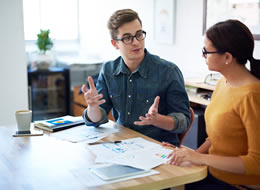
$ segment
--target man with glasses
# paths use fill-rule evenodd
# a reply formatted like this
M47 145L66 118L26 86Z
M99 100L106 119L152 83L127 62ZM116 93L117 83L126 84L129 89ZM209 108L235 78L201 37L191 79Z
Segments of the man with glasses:
M108 23L108 27L111 37L111 42L115 49L119 50L121 55L116 60L105 63L102 68L97 81L96 87L91 77L87 78L91 88L87 89L83 84L82 89L88 108L82 113L87 125L97 126L108 121L107 115L112 108L113 116L116 122L157 140L171 143L175 145L180 144L176 133L184 133L189 125L190 121L189 101L185 90L183 77L181 72L178 67L174 64L149 53L145 48L144 40L146 36L146 32L142 28L142 23L137 13L130 9L123 9L115 12L110 18Z

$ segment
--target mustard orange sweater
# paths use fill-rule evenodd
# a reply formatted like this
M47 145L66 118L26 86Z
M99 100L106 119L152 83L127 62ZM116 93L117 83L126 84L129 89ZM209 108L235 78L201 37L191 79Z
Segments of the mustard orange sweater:
M211 146L209 150L209 154L225 156L240 156L242 159L246 170L246 174L237 174L220 170L210 167L209 169L210 173L218 179L231 184L238 184L245 185L260 184L260 82L237 88L233 88L226 84L226 81L223 77L218 83L212 97L210 105L207 108L205 113L206 129L209 139L211 142Z

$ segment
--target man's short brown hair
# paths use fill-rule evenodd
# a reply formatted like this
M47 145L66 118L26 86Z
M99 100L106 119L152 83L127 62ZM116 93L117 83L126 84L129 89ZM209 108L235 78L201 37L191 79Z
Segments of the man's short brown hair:
M109 20L107 25L110 33L110 35L112 39L116 39L118 34L118 28L124 24L136 20L134 19L138 19L138 20L142 26L142 22L138 15L138 13L130 9L122 9L113 13Z

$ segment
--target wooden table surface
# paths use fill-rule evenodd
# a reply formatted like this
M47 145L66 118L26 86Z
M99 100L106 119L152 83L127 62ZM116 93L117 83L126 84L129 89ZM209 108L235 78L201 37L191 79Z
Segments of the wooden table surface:
M205 178L207 174L207 166L179 167L166 164L154 168L160 172L159 174L146 177L129 180L91 188L87 186L84 173L88 170L90 165L94 164L95 156L88 149L89 145L83 142L79 143L73 143L57 139L47 134L42 136L20 137L11 137L16 130L16 126L0 126L0 189L20 190L45 190L49 189L60 190L72 190L95 189L160 189L178 186ZM137 137L141 137L156 142L158 142L129 129L118 125L111 121L115 128L120 128L120 132L111 135L103 140L120 140Z

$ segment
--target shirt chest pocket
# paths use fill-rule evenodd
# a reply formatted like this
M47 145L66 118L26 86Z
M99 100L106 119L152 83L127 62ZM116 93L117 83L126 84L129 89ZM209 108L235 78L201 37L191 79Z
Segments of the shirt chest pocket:
M118 91L111 91L110 93L109 91L109 96L111 100L113 108L117 110L118 111L120 111L120 105L122 105L122 103L123 103L121 99L122 99L122 96L120 91L116 92Z
M155 97L147 96L138 94L136 100L137 100L136 102L136 106L140 108L141 109L137 109L140 111L139 115L143 115L148 112L148 111L152 104L153 104L154 100Z

